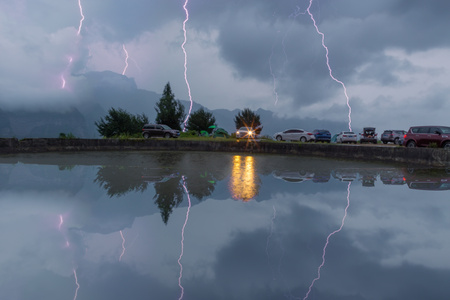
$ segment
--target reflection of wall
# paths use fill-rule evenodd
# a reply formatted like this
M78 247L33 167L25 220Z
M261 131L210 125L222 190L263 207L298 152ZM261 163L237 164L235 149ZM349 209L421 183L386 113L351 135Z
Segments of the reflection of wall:
M233 157L231 177L229 186L232 197L236 199L247 201L255 197L258 193L259 186L260 180L255 170L255 160L253 156L241 156L237 155Z

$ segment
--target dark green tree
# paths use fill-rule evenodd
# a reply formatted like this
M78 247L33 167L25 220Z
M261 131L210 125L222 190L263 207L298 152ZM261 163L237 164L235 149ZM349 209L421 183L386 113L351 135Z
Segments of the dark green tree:
M235 117L234 121L237 129L242 127L255 128L261 125L260 118L260 116L250 109L249 108L245 108L245 109L238 113Z
M185 118L184 108L179 100L175 100L175 96L171 89L170 83L167 83L165 87L161 98L156 104L155 111L156 109L157 114L155 122L159 124L164 124L174 129L181 130L181 125Z
M133 115L124 110L120 108L116 109L114 108L110 108L107 115L103 118L100 118L100 121L95 123L97 130L102 136L106 137L110 137L117 136L122 134L126 134L130 135L138 133L142 130L143 125L148 123L148 118L145 114L139 115Z
M208 127L215 125L216 125L216 121L215 118L211 112L208 112L203 109L205 108L200 108L200 109L192 113L189 118L187 124L187 129L192 130L199 132L203 130L209 132L207 133L211 133L213 129Z

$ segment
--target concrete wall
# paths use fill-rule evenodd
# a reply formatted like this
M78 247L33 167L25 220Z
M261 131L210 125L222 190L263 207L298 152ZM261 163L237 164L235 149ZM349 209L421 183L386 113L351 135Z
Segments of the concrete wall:
M421 165L437 167L450 167L450 151L436 148L413 148L382 146L329 144L273 142L248 142L244 140L219 140L214 139L202 141L171 139L131 139L127 140L115 139L76 139L40 138L19 140L13 139L0 139L0 154L17 153L84 151L112 151L135 150L202 151L233 152L300 155L366 161L391 162L412 165Z

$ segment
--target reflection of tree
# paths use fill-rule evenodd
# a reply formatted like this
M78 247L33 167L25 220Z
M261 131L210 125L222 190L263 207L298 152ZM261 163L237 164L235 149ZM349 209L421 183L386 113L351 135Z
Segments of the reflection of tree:
M155 194L154 198L157 205L161 212L161 216L165 224L167 224L169 217L173 210L173 208L178 206L183 200L184 189L179 176L168 180L164 182L155 182L154 186L156 194Z
M189 175L185 177L186 186L191 196L193 196L200 200L210 195L214 192L215 188L216 178L211 173L205 172L202 174L197 173Z
M115 196L120 196L132 191L138 191L142 192L146 190L149 183L142 180L141 168L137 167L109 166L103 166L98 169L97 175L94 182L99 183L99 185L105 189L110 197Z

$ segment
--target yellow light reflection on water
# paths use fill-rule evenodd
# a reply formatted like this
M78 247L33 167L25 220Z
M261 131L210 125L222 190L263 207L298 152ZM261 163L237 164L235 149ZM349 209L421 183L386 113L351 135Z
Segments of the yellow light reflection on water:
M253 156L241 156L237 155L233 157L233 162L230 183L229 187L231 194L233 198L239 200L248 201L255 197L258 193L260 182L259 178L255 170L255 160Z

